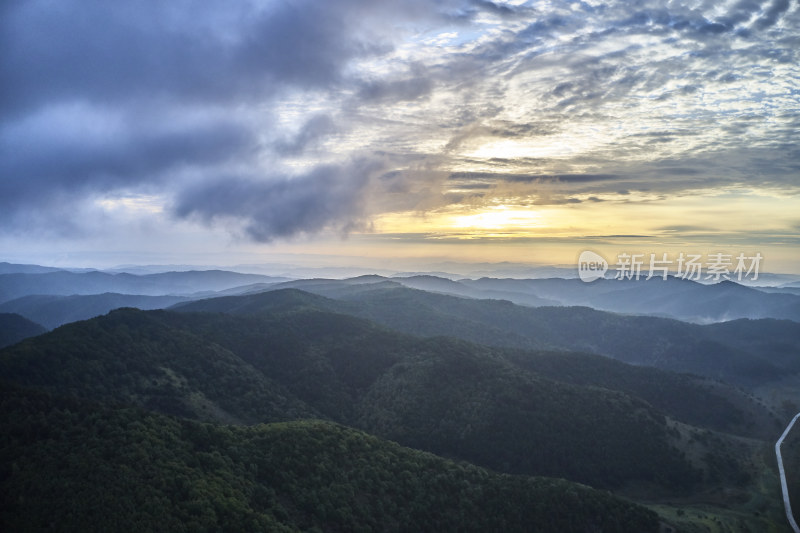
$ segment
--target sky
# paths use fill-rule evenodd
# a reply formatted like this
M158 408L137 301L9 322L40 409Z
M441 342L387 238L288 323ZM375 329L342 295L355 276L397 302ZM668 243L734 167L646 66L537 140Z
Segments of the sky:
M227 265L282 260L387 266L442 261L570 265L584 249L599 252L612 261L621 253L762 253L766 271L800 273L800 8L796 0L670 1L307 0L215 1L6 0L0 3L0 261L79 266L174 263Z

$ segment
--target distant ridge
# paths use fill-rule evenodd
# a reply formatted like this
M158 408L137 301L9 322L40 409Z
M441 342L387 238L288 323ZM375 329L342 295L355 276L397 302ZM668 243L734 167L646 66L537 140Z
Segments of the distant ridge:
M25 339L31 337L44 333L48 330L41 325L30 320L18 314L0 312L0 348L12 345Z
M653 366L670 371L688 372L745 386L779 379L800 372L800 364L795 355L800 346L800 329L795 321L768 319L751 320L746 319L716 324L698 325L667 318L625 315L583 307L531 307L500 300L481 300L406 288L393 279L371 283L351 284L341 280L305 280L275 285L267 292L237 297L217 298L179 304L175 309L183 311L205 311L243 314L273 310L278 304L288 306L297 304L362 317L403 332L425 336L450 336L493 346L528 349L554 349L587 352L608 356L632 364Z
M155 296L172 295L189 295L197 292L226 290L234 287L259 283L272 283L284 281L286 279L254 274L243 274L219 270L175 272L141 275L136 275L124 273L112 274L96 271L86 272L71 272L59 270L39 273L14 273L0 274L0 303L25 296L34 295L57 295L62 296L113 293Z

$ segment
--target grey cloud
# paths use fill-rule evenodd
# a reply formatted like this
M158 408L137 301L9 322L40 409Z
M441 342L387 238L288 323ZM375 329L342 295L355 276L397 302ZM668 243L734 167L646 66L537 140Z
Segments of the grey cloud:
M264 106L287 90L335 91L354 82L343 72L351 60L383 54L391 47L378 30L385 14L389 20L437 18L443 15L419 0L400 5L389 1L364 3L357 0L233 3L190 0L125 3L63 1L54 3L31 0L26 2L2 2L0 22L0 200L0 218L7 222L25 211L39 210L44 225L54 203L99 193L148 187L155 193L174 194L182 185L173 174L187 169L200 180L213 180L215 175L238 172L233 166L256 166L270 148L280 156L297 155L340 128L326 112L308 121L295 136L264 145L263 132L240 115L242 106ZM71 123L35 119L70 106L86 110L71 117ZM103 127L91 124L98 116L119 122L108 136L102 133ZM207 111L231 118L201 118Z
M714 22L707 22L700 25L696 28L697 32L702 33L714 34L714 35L723 33L730 30L731 28L725 24Z
M275 144L275 150L282 155L297 155L302 153L309 147L313 145L329 135L337 133L341 130L330 115L326 114L319 114L312 117L304 124L296 135L290 138L279 141Z
M686 225L670 225L656 228L656 230L665 232L674 233L702 232L706 232L715 230L717 228L709 228L708 226Z
M532 23L517 34L517 38L521 39L524 43L528 39L546 36L551 36L575 25L581 26L585 25L579 21L578 17L570 16L566 16L559 14L553 14Z
M592 174L588 173L578 174L563 173L559 174L522 174L499 172L459 172L450 174L447 178L447 184L451 189L465 191L487 191L497 188L502 189L507 184L514 184L513 187L528 186L527 194L535 194L534 205L559 205L581 203L585 201L574 194L601 193L616 193L621 183L639 187L634 178L621 174ZM605 202L593 195L585 200L591 202Z
M358 93L358 100L362 102L371 103L405 101L415 100L429 95L434 90L434 82L431 76L422 65L416 64L411 66L408 77L397 79L386 79L374 80L363 83Z
M465 22L473 20L475 16L481 13L490 13L505 18L513 17L525 12L530 9L523 6L515 6L503 5L487 0L468 0L465 2L440 2L440 7L444 7L443 13L448 20L452 22Z
M482 183L464 183L457 185L457 189L470 190L485 190L490 189L493 185Z
M206 179L224 164L257 164L261 133L234 118L196 118L206 110L235 109L243 104L268 101L284 88L330 89L343 82L342 68L353 58L380 54L387 46L356 31L361 19L353 14L363 8L353 0L334 2L275 2L262 9L248 3L218 3L201 1L117 3L101 2L23 2L5 3L0 25L0 156L0 217L7 221L28 210L41 210L43 223L55 203L89 194L149 187L170 193L176 185L171 173L187 168ZM306 125L297 137L277 146L279 152L298 152L334 128L331 121L320 116ZM46 119L60 108L78 108L69 121ZM107 135L96 122L112 121L116 124Z
M509 177L508 181L524 182L528 182L540 180L549 181L554 181L570 183L578 183L597 182L618 180L620 176L612 174L593 174L588 173L584 174L547 174Z
M642 239L650 238L654 237L650 235L630 234L611 234L609 235L588 235L583 238L590 239L612 239L627 238Z
M682 129L680 130L676 129L674 130L654 131L650 132L638 133L633 134L630 136L637 137L655 138L666 137L693 137L699 135L699 132Z
M657 166L657 172L667 175L699 175L703 172L698 168L686 167L679 167L661 166Z
M490 125L490 133L494 136L506 138L514 138L534 136L541 136L552 135L560 131L560 127L557 124L544 122L536 123L513 123L509 121L500 121Z
M421 64L411 64L407 77L361 80L347 68L353 60L379 56L392 49L393 25L405 21L430 25L449 20L454 12L463 11L465 23L484 11L509 16L526 10L478 0L407 1L315 0L234 3L199 0L155 1L124 3L32 0L0 2L0 165L3 214L9 216L10 211L43 208L46 198L156 185L171 195L179 185L168 173L187 166L201 181L238 170L218 168L225 164L256 167L267 157L301 155L325 138L347 127L347 119L329 108L310 119L295 135L281 139L278 133L260 131L269 124L254 125L210 118L183 128L183 116L213 108L218 115L235 115L251 106L266 110L276 98L291 91L310 91L325 98L349 91L356 96L352 107L340 110L345 114L364 103L419 99L434 90L436 78ZM124 115L124 124L108 139L85 138L82 125L43 124L25 137L9 134L51 108L73 105Z
M789 0L773 0L762 16L756 21L755 25L760 29L768 28L774 25L777 21L788 9L790 4Z
M472 4L482 10L503 16L513 15L518 11L510 6L504 5L498 5L497 3L486 0L472 0Z
M553 135L559 131L559 125L545 122L537 123L514 123L510 121L490 120L485 122L477 121L456 131L445 146L444 151L451 152L470 144L470 142L484 138L514 138Z
M607 10L608 22L605 32L622 31L626 33L646 33L652 35L670 35L676 33L699 42L709 42L724 35L735 35L742 38L751 38L753 29L760 31L766 29L775 24L780 17L785 14L789 6L789 0L774 0L764 9L765 2L759 2L751 0L742 0L730 7L728 12L722 15L711 17L706 16L703 9L692 9L679 5L673 5L668 8L660 6L649 6L644 3L638 5L636 10L631 14L627 3L614 4ZM755 17L751 27L745 26ZM619 14L615 18L612 13ZM621 5L626 9L620 10Z
M733 6L732 6L729 12L719 19L721 22L729 26L734 26L750 20L761 8L762 3L754 0L741 0Z
M8 214L17 209L25 209L29 200L43 201L52 196L74 196L92 192L103 192L133 184L154 183L163 177L163 173L187 165L214 165L237 156L247 156L249 150L254 149L249 131L232 122L213 122L202 126L155 128L134 127L111 135L96 135L91 138L81 137L81 128L76 126L75 130L57 131L44 141L42 132L34 131L27 136L11 128L0 130L0 175L5 177L0 183L0 212Z
M494 182L504 181L507 182L528 183L542 181L556 181L574 183L579 183L603 181L618 180L620 176L609 174L521 174L495 173L464 172L459 172L450 174L448 180L488 180Z
M151 1L126 5L104 2L61 2L46 5L36 1L20 3L0 22L0 76L4 81L0 90L2 115L15 114L50 100L91 99L95 101L125 102L134 99L194 99L206 102L239 100L243 98L262 99L284 84L326 88L341 81L343 67L351 58L379 53L386 50L386 46L354 36L359 19L345 7L353 7L355 2L277 2L264 9L256 9L246 3L222 4L186 0L180 3Z
M173 213L180 218L197 218L208 223L231 220L241 224L248 237L261 242L330 230L345 233L354 229L368 226L367 215L363 201L370 179L381 171L383 164L373 159L359 159L347 165L337 166L329 165L317 167L305 174L297 176L273 176L266 180L259 177L236 177L215 180L181 191L173 207Z
M561 205L578 204L584 202L580 199L572 197L554 196L549 196L545 195L534 200L532 205Z

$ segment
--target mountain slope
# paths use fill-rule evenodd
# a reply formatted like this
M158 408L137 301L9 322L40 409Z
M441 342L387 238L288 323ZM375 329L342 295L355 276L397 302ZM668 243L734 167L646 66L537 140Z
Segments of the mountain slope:
M560 384L526 373L485 351L476 350L473 345L446 339L435 339L427 342L421 353L394 366L371 388L360 404L358 426L409 446L463 459L501 471L564 477L599 487L617 487L631 480L647 480L667 489L687 489L699 480L699 476L668 443L666 420L646 404L621 393Z
M290 291L257 296L284 310L258 315L195 314L123 309L89 321L66 325L48 334L0 352L0 373L16 383L55 393L125 403L202 420L248 423L318 416L359 427L406 444L512 473L557 475L607 488L635 482L655 484L666 490L684 490L700 478L670 443L669 428L662 411L627 393L583 385L570 385L539 376L507 359L502 352L459 341L440 339L422 340L385 330L361 319L302 306L287 306L292 299L317 300L321 297ZM57 364L59 373L48 371Z
M0 262L0 274L19 273L39 273L56 272L62 270L62 269L31 264L16 264L5 262Z
M778 414L767 408L751 395L740 389L721 382L688 374L679 374L650 367L629 365L606 357L582 353L511 350L503 352L505 357L516 364L544 377L577 385L602 387L607 389L621 391L644 400L660 411L675 419L688 424L745 437L755 437L767 440L772 439L781 422Z
M294 422L242 428L207 425L129 409L113 410L79 401L5 388L0 389L0 501L0 525L4 531L44 530L56 527L61 531L302 531L558 531L657 532L659 518L652 512L604 493L563 481L506 476L413 451L351 429L324 422Z
M0 274L0 303L30 295L59 295L63 296L110 293L130 294L156 296L161 295L186 295L198 292L223 290L256 283L271 283L286 280L281 278L250 274L213 270L207 271L168 272L155 274L139 275L124 273L113 274L96 271L86 272L61 271L37 273L14 273Z
M86 319L105 314L111 310L123 307L133 307L145 310L166 308L188 299L184 297L170 296L148 296L111 293L93 295L74 295L70 296L36 295L26 296L0 304L0 312L11 312L19 314L50 329L54 328L67 323Z
M782 375L777 366L768 361L722 344L731 340L747 346L741 339L746 335L756 336L760 321L752 322L752 328L734 332L735 325L698 326L670 320L645 317L628 317L580 308L550 308L532 309L513 305L507 302L470 300L400 288L373 290L360 291L349 301L335 300L293 289L287 289L229 298L217 298L180 304L174 308L180 311L198 310L243 315L255 315L295 309L318 309L369 317L397 330L430 336L445 335L502 346L595 350L637 363L647 362L659 366L672 366L669 360L658 359L669 345L670 352L681 356L687 367L718 376L721 369L737 378L743 377L734 364L737 358L754 367L772 369L776 375ZM555 380L619 390L644 399L676 419L689 423L742 435L770 435L778 423L769 411L744 392L715 381L621 363L604 357L525 350L517 352L505 351L505 358L524 368ZM769 348L793 354L793 339L800 338L788 324L769 322L777 326L772 345L765 347L753 341L754 352L770 354ZM232 323L239 339L248 338L258 328L255 324L239 327ZM713 348L713 354L704 353L703 348ZM714 367L715 360L726 362ZM605 326L612 331L603 334ZM586 343L594 337L595 344Z
M757 349L749 350L734 325L729 327L730 336L719 335L713 325L704 326L656 317L628 316L578 307L524 307L505 301L467 299L403 288L362 291L342 298L341 311L361 316L398 330L425 336L448 335L484 344L529 349L556 349L588 352L610 356L629 363L652 366L673 371L688 372L747 386L781 378L786 374L800 372L800 360L792 356L796 347L800 346L800 329L795 322L766 319L754 321L750 329L768 327L786 341L780 345L773 344L768 351Z
M800 295L791 293L791 289L767 289L747 287L732 281L724 281L714 284L706 284L674 277L632 280L601 279L588 284L576 278L518 279L505 279L489 278L453 280L429 275L386 278L379 276L364 276L347 280L299 280L276 285L275 288L296 288L336 298L347 294L347 288L355 283L377 287L382 282L387 289L389 283L436 293L475 299L502 299L524 306L585 306L600 310L629 314L659 316L700 323L718 322L742 318L770 318L800 321Z
M763 495L773 480L758 458L769 445L756 439L732 437L720 431L737 431L752 438L766 426L748 427L758 415L772 416L720 384L627 365L595 356L490 348L448 338L421 339L385 329L364 319L320 308L366 309L359 301L336 301L293 289L185 304L182 308L204 307L208 312L141 311L127 308L84 322L74 323L0 351L0 374L14 383L64 397L79 397L118 406L131 405L199 420L232 423L323 417L452 458L472 461L507 473L547 474L620 490L635 498L680 498L684 501L708 501L743 512L747 500L751 524L760 521L751 512L774 512ZM701 413L689 414L685 402L705 401ZM697 427L682 423L691 416ZM315 502L331 501L330 493ZM222 307L240 314L220 313Z
M800 295L769 293L728 281L707 285L693 281L670 277L666 281L658 277L648 280L643 278L639 280L624 280L602 279L589 283L576 279L500 279L484 278L477 280L460 280L460 284L478 290L506 291L520 296L507 298L521 304L525 303L521 298L534 297L552 300L567 306L587 306L597 309L621 313L644 315L655 315L702 323L724 321L742 318L770 318L800 321Z
M15 313L8 313L0 312L0 348L14 344L21 341L26 338L35 336L43 333L47 330L43 326Z
M235 354L217 345L207 343L198 337L162 324L157 312L148 313L133 309L120 309L104 317L66 325L51 332L0 352L0 374L6 380L60 395L69 395L103 401L134 405L169 414L225 423L250 423L286 420L317 415L315 411L293 397L281 386L262 375Z
M360 316L397 330L424 336L447 335L484 344L527 349L556 349L597 353L635 364L654 366L672 371L687 372L744 385L750 385L780 378L787 374L800 372L800 362L793 355L800 346L800 327L793 321L766 319L755 320L743 319L721 324L697 325L664 318L622 315L580 307L526 307L499 300L476 300L406 288L390 282L356 284L336 281L307 280L291 284L316 293L325 293L337 299L305 296L308 304L323 309ZM255 313L263 305L271 306L272 298L253 293L245 299L212 299L177 305L176 309L184 311L199 310L233 313ZM532 280L511 280L526 283Z

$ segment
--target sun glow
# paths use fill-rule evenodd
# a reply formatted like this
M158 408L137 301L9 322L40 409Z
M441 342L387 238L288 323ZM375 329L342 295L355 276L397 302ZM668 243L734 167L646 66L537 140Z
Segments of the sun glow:
M517 209L513 209L502 206L497 206L475 214L453 216L449 226L459 229L488 230L496 231L499 230L515 230L540 227L542 226L542 218L539 212L531 210Z

